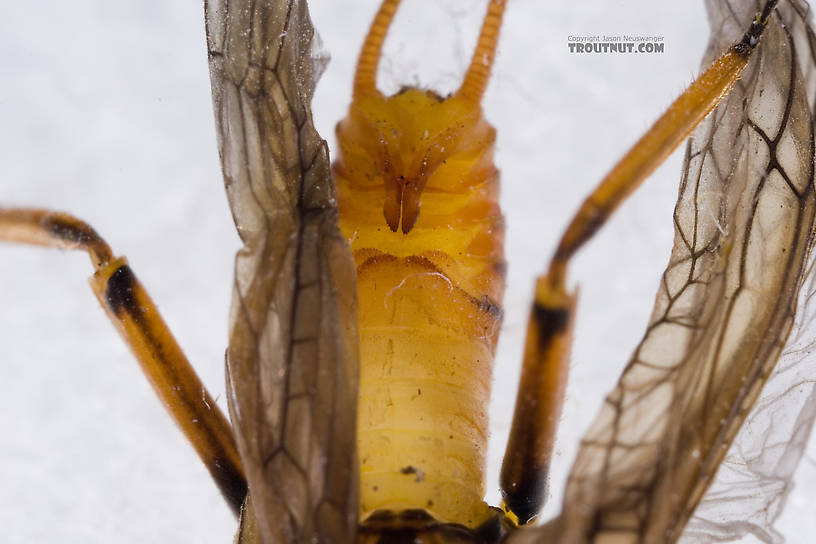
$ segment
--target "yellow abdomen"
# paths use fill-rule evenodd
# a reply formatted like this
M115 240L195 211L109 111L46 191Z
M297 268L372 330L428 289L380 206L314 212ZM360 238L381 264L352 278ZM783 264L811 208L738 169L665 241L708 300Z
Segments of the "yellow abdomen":
M334 167L338 189L341 229L351 244L358 272L359 324L361 365L357 436L361 471L361 519L378 510L424 509L440 520L476 526L489 515L484 498L484 472L488 433L487 412L494 350L501 321L501 302L504 286L503 224L498 204L498 174L493 165L494 130L481 119L481 110L454 96L443 101L431 93L412 89L393 97L371 96L353 102L349 117L337 127L341 151ZM422 199L411 201L412 190Z

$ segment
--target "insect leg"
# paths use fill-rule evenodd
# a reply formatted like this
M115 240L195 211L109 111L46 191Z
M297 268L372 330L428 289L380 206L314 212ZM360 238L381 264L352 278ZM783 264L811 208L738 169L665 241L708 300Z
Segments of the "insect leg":
M552 259L548 273L554 286L561 282L569 259L608 219L617 208L691 133L728 93L741 74L758 42L777 1L769 0L743 37L710 65L669 107L613 168L585 200L567 228Z
M501 473L501 487L505 508L523 524L533 519L542 505L546 489L546 477L567 378L576 296L567 292L565 281L569 259L608 219L617 208L671 153L717 105L739 78L756 46L777 1L769 0L741 39L716 60L666 111L600 183L581 206L563 235L545 275L537 278L535 298L529 321L523 366L513 423Z
M567 293L563 286L556 292L552 291L545 277L537 279L536 293L528 321L521 375L512 425L500 475L500 484L504 509L520 523L524 524L533 520L545 502L547 491L547 476L566 387L572 341L576 295Z
M232 509L237 513L246 494L247 486L240 460L229 423L206 390L175 340L151 299L128 265L125 257L115 257L107 243L85 222L63 213L34 209L0 208L0 240L4 241L87 251L95 268L90 284L106 313L135 355L154 390L194 448L205 465Z

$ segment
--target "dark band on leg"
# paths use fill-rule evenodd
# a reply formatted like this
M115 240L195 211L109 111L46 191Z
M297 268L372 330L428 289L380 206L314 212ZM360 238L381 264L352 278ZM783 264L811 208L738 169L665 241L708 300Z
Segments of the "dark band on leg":
M91 286L109 317L133 352L158 396L199 455L233 510L237 513L247 492L247 485L230 425L200 381L167 327L154 304L123 258L115 259L109 246L90 225L68 214L38 209L0 208L0 240L10 242L87 251L97 271L91 279Z
M156 392L191 443L230 505L237 514L246 495L247 485L229 424L200 381L167 327L154 304L124 259L120 258L98 272L90 282L104 307L138 359Z

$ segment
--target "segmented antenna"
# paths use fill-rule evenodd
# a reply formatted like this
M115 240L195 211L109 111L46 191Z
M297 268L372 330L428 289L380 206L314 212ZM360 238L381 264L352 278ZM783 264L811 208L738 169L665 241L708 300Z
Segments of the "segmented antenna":
M400 0L384 0L380 7L367 34L359 55L354 80L353 99L363 95L377 93L376 84L377 71L384 41L395 14L400 4Z
M490 0L487 13L483 21L477 45L462 83L456 95L476 104L480 103L488 82L495 55L506 2L506 0Z

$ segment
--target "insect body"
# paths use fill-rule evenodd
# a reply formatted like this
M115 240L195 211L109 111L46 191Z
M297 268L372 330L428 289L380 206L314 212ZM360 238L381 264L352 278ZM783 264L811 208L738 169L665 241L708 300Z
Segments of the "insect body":
M381 43L373 32L364 46L357 72L349 116L337 126L339 151L334 170L339 192L340 225L353 250L357 269L361 362L358 443L361 466L361 512L364 519L377 510L427 509L439 519L477 526L490 515L484 503L484 469L487 446L487 413L493 357L501 319L501 302L504 288L503 221L498 205L498 174L492 161L495 130L481 118L480 103L489 70L496 42L481 44L464 82L455 96L444 98L430 91L409 88L387 99L374 85ZM492 3L484 27L497 32L501 22L501 3ZM385 3L374 25L387 30L391 5Z

